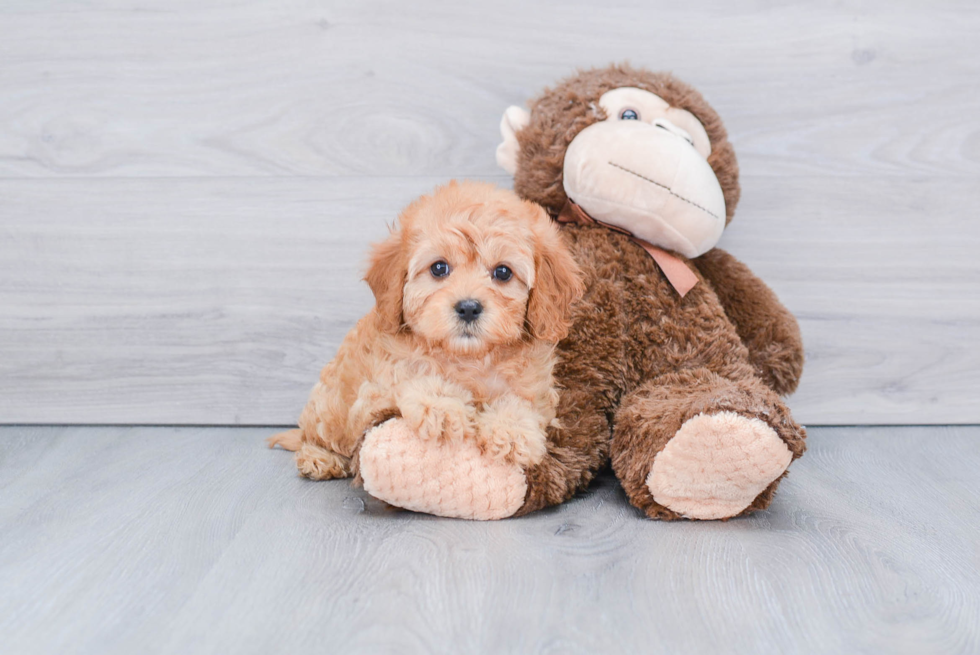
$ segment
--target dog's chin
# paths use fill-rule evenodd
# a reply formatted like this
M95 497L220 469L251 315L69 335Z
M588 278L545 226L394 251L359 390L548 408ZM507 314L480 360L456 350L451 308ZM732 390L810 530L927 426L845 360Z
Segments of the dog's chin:
M497 323L481 320L471 323L453 320L439 323L428 323L421 321L409 324L417 335L434 348L455 356L476 357L484 356L495 348L508 345L522 338L523 332L519 326L503 326Z
M477 355L482 354L492 348L493 344L477 332L464 330L461 330L454 334L444 341L447 350L458 355Z

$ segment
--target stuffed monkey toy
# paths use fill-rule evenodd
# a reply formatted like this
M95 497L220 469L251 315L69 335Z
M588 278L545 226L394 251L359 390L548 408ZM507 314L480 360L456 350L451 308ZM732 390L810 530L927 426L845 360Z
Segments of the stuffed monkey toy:
M796 389L804 363L798 323L771 290L731 255L714 247L732 217L740 194L735 154L719 117L696 90L668 74L620 66L580 72L532 100L529 111L514 106L505 111L496 161L514 176L515 192L543 206L562 226L562 233L585 276L587 292L575 309L570 335L559 344L555 378L561 390L557 423L548 430L548 453L540 464L517 472L475 452L436 451L407 462L396 444L412 435L386 434L387 424L376 427L374 441L387 444L386 463L450 481L455 493L471 494L476 479L488 506L478 515L459 513L452 494L414 500L409 508L438 515L495 518L520 515L566 500L585 487L609 460L631 503L654 519L726 519L767 508L790 463L805 451L805 432L779 397ZM404 490L381 488L364 479L368 492L398 506Z

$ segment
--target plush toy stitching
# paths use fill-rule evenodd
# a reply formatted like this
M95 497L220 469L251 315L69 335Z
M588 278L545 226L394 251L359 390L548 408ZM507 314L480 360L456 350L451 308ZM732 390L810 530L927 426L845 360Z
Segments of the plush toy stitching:
M721 220L719 217L710 211L694 202L676 193L669 187L624 167L613 162L609 161L608 164L664 189L673 196L703 211L716 220Z

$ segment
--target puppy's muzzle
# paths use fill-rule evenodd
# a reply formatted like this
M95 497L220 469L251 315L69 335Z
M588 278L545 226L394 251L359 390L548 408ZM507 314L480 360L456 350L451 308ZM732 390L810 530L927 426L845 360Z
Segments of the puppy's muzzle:
M479 301L472 299L467 299L456 302L455 310L459 319L465 323L469 324L477 320L483 312L483 306Z

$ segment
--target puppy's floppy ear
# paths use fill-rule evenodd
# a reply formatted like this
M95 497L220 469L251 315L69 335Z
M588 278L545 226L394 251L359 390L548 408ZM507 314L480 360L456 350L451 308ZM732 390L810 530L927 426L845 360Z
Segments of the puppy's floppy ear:
M388 332L396 332L403 324L402 305L403 291L407 278L407 264L401 230L396 230L386 240L373 246L369 268L364 278L370 287L375 297L377 313L380 319L382 329Z
M541 214L533 224L535 243L535 282L528 301L527 321L533 336L546 341L559 342L567 335L571 320L571 306L584 294L584 285L580 268L572 257L557 228L541 207L528 202Z

